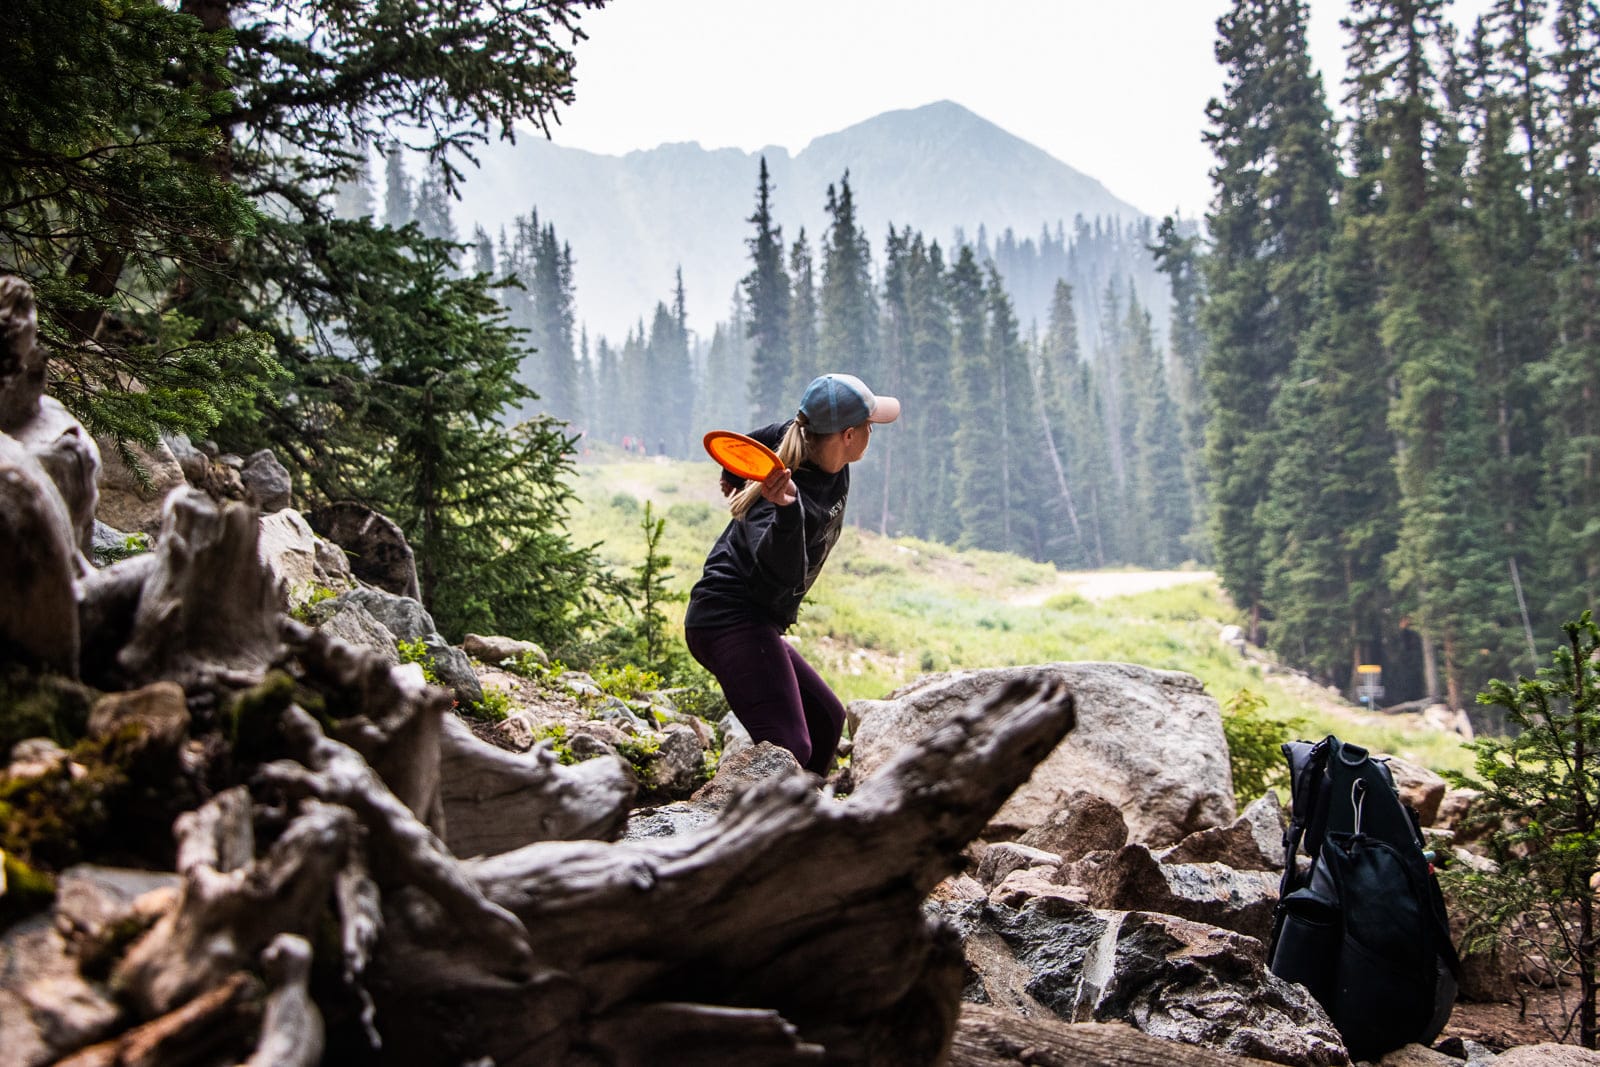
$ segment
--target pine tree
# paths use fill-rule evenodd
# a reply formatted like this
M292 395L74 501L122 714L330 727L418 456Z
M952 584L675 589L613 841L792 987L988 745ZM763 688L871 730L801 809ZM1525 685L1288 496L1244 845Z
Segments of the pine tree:
M1474 744L1477 779L1464 781L1483 794L1489 830L1486 840L1494 862L1486 872L1457 874L1454 879L1477 919L1496 933L1515 921L1528 921L1546 940L1542 946L1558 973L1578 977L1577 1006L1567 1022L1577 1021L1580 1044L1591 1050L1600 1045L1600 1022L1595 1005L1600 998L1600 820L1600 780L1595 763L1600 746L1600 674L1596 668L1600 634L1589 611L1563 627L1567 640L1535 678L1520 677L1515 685L1494 679L1477 700L1503 708L1513 728L1510 737L1481 737Z
M745 384L749 373L745 311L741 290L736 287L732 295L729 319L716 325L707 353L702 383L696 394L695 430L698 435L712 429L732 429L740 433L751 427L754 420L750 414Z
M1398 436L1399 534L1390 566L1401 606L1416 617L1427 650L1439 649L1448 702L1459 709L1486 676L1482 648L1494 653L1500 621L1511 622L1516 612L1508 580L1503 580L1508 552L1498 536L1479 477L1492 453L1472 341L1458 226L1462 197L1458 133L1442 108L1441 70L1451 62L1440 14L1444 0L1356 0L1352 15L1350 62L1357 96L1370 96L1371 141L1384 158L1379 174L1385 197L1375 223L1375 250L1382 275L1380 334L1391 360L1398 388L1390 410L1390 429Z
M1129 482L1129 511L1133 519L1134 560L1157 568L1172 567L1185 558L1183 545L1189 534L1192 508L1183 462L1181 431L1176 407L1172 401L1162 358L1156 349L1149 313L1143 309L1130 285L1126 335L1128 342L1123 363L1128 388L1124 391L1132 417L1128 446L1132 470Z
M791 247L788 270L793 289L791 306L790 331L791 372L782 394L796 404L811 379L824 372L819 365L818 338L818 305L813 258L803 226Z
M1357 664L1383 661L1390 695L1410 699L1401 648L1380 657L1391 605L1385 561L1395 544L1398 492L1388 420L1390 365L1379 336L1380 275L1375 265L1373 224L1380 205L1379 152L1363 133L1359 124L1351 152L1355 168L1340 194L1334 239L1326 256L1316 317L1274 402L1273 422L1284 429L1271 472L1271 491L1260 512L1268 562L1263 593L1274 617L1267 634L1269 646L1331 683L1355 686Z
M1251 614L1251 638L1258 641L1266 563L1258 512L1268 488L1277 435L1270 419L1272 401L1314 313L1314 261L1326 249L1331 230L1330 207L1338 176L1329 113L1306 47L1304 0L1238 0L1220 20L1216 56L1227 72L1225 96L1209 104L1207 140L1217 157L1214 206L1208 218L1213 244L1206 276L1208 299L1203 316L1212 343L1202 377L1211 401L1205 460L1212 477L1210 496L1212 541L1221 581L1236 603Z
M1544 531L1538 518L1540 458L1548 403L1534 379L1551 343L1547 300L1550 270L1544 254L1540 203L1548 204L1547 179L1528 168L1546 155L1544 145L1518 146L1518 125L1547 110L1537 78L1540 65L1528 50L1529 18L1538 19L1527 0L1503 0L1494 19L1482 21L1471 39L1459 113L1468 133L1473 168L1466 182L1471 211L1464 214L1465 266L1471 279L1478 380L1494 445L1480 476L1488 492L1490 517L1511 554L1506 564L1520 586L1524 573L1537 588ZM1498 43L1489 35L1493 21L1505 27ZM1507 669L1509 660L1493 669Z
M746 329L752 342L750 388L750 402L758 420L768 421L780 418L798 402L798 397L783 393L793 376L790 329L790 281L784 267L781 226L774 224L771 207L771 187L765 156L761 157L755 213L747 219L755 228L755 235L747 240L753 266L742 282L749 311Z
M34 286L40 336L52 355L52 390L94 434L154 444L163 429L206 435L225 408L256 393L275 369L267 333L236 325L225 333L205 336L193 319L173 310L164 293L185 278L213 271L263 220L250 198L214 161L228 150L221 123L239 106L236 93L226 87L230 37L167 4L144 0L109 5L81 0L10 0L0 7L0 273L16 274Z
M520 354L482 276L455 277L447 243L394 240L375 261L373 245L364 245L363 289L373 297L341 332L371 371L360 420L360 464L341 465L345 495L370 502L399 523L416 552L422 597L442 632L457 641L468 630L511 634L553 644L594 616L604 584L594 581L598 563L590 550L571 547L562 529L573 496L567 486L571 440L546 419L507 432L498 421L525 395L513 376Z
M1019 335L1017 321L1000 275L990 264L985 281L988 327L986 346L994 375L995 407L991 417L985 420L992 435L994 474L999 479L1002 539L989 546L1037 559L1045 558L1046 521L1039 490L1047 478L1042 451L1043 432L1037 417L1038 399L1027 355Z
M1097 517L1092 503L1099 497L1092 473L1105 470L1104 438L1099 431L1098 415L1090 404L1094 388L1087 378L1088 369L1081 359L1072 287L1063 279L1057 280L1045 334L1038 345L1037 372L1040 413L1054 492L1048 494L1046 557L1061 565L1076 567L1103 566L1105 561L1095 534Z
M497 275L495 246L487 232L480 226L475 225L472 244L473 254L473 270L477 273L493 277Z
M915 415L906 417L906 443L901 452L907 459L896 478L906 489L902 529L919 536L953 544L959 534L959 518L955 504L953 439L956 431L958 402L953 393L953 337L948 273L938 242L925 243L920 232L911 239L905 265L906 315L911 344L909 361L903 373L903 401Z
M406 171L403 146L398 141L390 140L385 149L385 179L384 224L395 229L400 229L414 221L414 194L412 182Z
M1191 557L1209 563L1211 546L1203 531L1208 520L1205 499L1207 474L1203 464L1206 402L1201 385L1201 373L1206 357L1205 335L1201 325L1204 303L1200 238L1192 227L1169 216L1161 222L1153 250L1159 270L1171 280L1172 310L1169 338L1171 358L1169 365L1170 394L1179 418L1183 474L1193 513L1189 523L1193 531L1185 547Z
M884 375L878 345L878 308L872 278L870 244L856 220L853 195L846 172L837 188L828 186L826 206L830 221L823 243L822 281L819 302L819 373L836 372L852 373L862 378L870 387L893 396L896 383ZM898 426L884 426L877 431L867 462L853 466L851 490L851 521L880 530L884 522L884 495Z
M1564 610L1600 608L1600 456L1600 160L1600 56L1600 14L1592 0L1556 0L1555 50L1550 63L1556 83L1556 142L1552 147L1557 168L1554 221L1547 236L1559 266L1555 278L1556 343L1548 361L1546 390L1552 404L1545 469L1550 555L1570 590L1557 605Z
M910 230L897 231L891 223L885 247L883 292L880 336L885 365L894 367L891 377L896 381L896 395L905 401L903 382L914 359L914 337L909 304L909 272ZM879 521L874 525L882 532L889 532L893 516L893 528L899 530L908 510L909 478L914 478L915 457L908 457L910 464L899 464L890 456L890 478L886 480Z
M987 546L1006 543L1004 500L994 454L994 431L997 403L996 376L988 345L988 326L983 275L972 246L963 246L950 275L950 297L954 327L953 385L956 398L953 446L955 507L961 528L956 542L960 547Z
M457 242L457 235L450 206L450 197L446 191L443 178L436 174L428 174L418 185L412 207L412 221L416 222L423 235L429 238L449 243Z
M371 217L374 213L376 204L370 166L365 147L361 145L351 145L352 154L359 153L361 158L354 168L353 176L335 184L335 203L333 214L339 218L354 220Z

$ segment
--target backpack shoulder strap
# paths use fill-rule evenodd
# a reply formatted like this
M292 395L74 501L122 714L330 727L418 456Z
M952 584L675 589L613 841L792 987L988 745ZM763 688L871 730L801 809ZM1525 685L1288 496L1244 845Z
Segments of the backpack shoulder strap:
M1303 844L1308 856L1315 860L1320 848L1320 840L1307 840L1307 832L1315 826L1320 834L1322 804L1325 800L1324 775L1330 744L1335 739L1331 736L1320 742L1296 741L1285 742L1281 747L1289 766L1291 799L1289 824L1284 833L1285 867L1280 887L1280 899L1297 887L1297 857Z

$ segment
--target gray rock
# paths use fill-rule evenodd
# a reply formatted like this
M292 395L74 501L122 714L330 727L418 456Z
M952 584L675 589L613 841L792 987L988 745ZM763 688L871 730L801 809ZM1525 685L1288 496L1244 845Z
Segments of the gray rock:
M713 806L685 801L680 801L654 808L635 809L630 816L623 837L624 842L674 836L699 830L716 820L719 808Z
M731 755L724 748L724 754L712 779L694 793L691 799L696 802L721 808L736 791L756 781L805 773L791 752L768 741L744 747Z
M0 1046L5 1064L21 1067L41 1067L110 1034L121 1018L121 1011L106 991L82 978L77 960L47 914L22 920L0 934L0 961L4 961L5 981L0 984Z
M1474 804L1482 795L1480 791L1465 787L1448 789L1441 801L1433 825L1439 828L1453 830L1458 844L1482 835L1482 829L1467 827L1467 820Z
M264 515L259 522L258 556L284 589L283 611L307 603L317 589L344 590L351 585L351 575L342 553L335 546L319 547L325 545L299 512L289 509L280 509L272 514Z
M1552 1043L1520 1046L1506 1050L1495 1062L1495 1067L1597 1067L1600 1063L1600 1051L1585 1049L1578 1046Z
M1014 871L1047 868L1052 871L1061 865L1062 857L1054 853L1015 842L1001 842L992 846L985 851L977 872L977 878L984 885L993 886L1003 881Z
M487 664L500 664L508 660L516 660L525 654L546 667L550 663L547 656L537 643L500 636L486 636L468 633L463 642L462 649L471 658Z
M1276 793L1270 790L1249 805L1239 819L1229 827L1204 830L1190 835L1176 845L1155 854L1162 863L1221 863L1236 870L1281 871L1286 859L1283 841L1284 813Z
M1133 843L1114 853L1094 853L1073 864L1062 866L1056 881L1086 888L1091 905L1102 908L1158 912L1228 929L1264 941L1270 938L1274 908L1277 904L1279 875L1264 871L1237 871L1219 863L1173 864L1159 862L1144 844Z
M130 466L114 443L107 438L97 441L102 464L95 517L117 529L154 535L161 529L163 504L169 492L188 485L181 467L165 442L151 448L132 442L124 442L132 458L134 466ZM143 479L135 467L143 469Z
M1332 1067L1349 1063L1338 1033L1304 987L1280 980L1266 969L1262 943L1226 930L1163 915L1096 910L1060 898L1037 899L1017 908L992 903L956 902L928 906L962 933L971 975L962 998L1021 1009L1046 1010L1066 1021L1125 1022L1152 1036L1227 1053L1313 1067ZM1175 1050L1173 1062L1182 1062L1181 1051Z
M1132 839L1156 846L1170 845L1196 830L1233 823L1236 816L1228 754L1218 705L1194 676L1128 664L1098 663L1058 663L1042 665L954 672L926 676L879 701L856 701L848 708L855 748L852 763L857 789L901 750L957 708L992 698L1013 680L1045 676L1065 682L1076 700L1077 725L998 812L984 835L990 839L1013 839L1046 822L1086 782L1124 813Z
M338 544L350 555L355 575L362 581L392 594L416 599L420 597L414 554L399 526L388 518L360 504L346 501L316 509L307 515L308 521L320 535Z
M625 743L629 740L630 735L613 723L602 720L589 720L572 725L567 732L568 740L575 740L580 737L590 737L612 748Z
M1461 1067L1461 1061L1445 1054L1416 1043L1412 1043L1387 1053L1377 1062L1380 1067Z
M1120 810L1104 798L1088 791L1078 790L1068 796L1062 808L1050 814L1045 823L1030 830L1019 838L1019 843L1057 854L1063 861L1072 862L1093 851L1120 849L1128 840L1128 828Z
M384 590L364 587L350 590L325 603L334 608L344 603L357 603L363 607L399 640L410 641L423 640L436 634L436 627L431 616L417 599L388 592Z
M1439 814L1441 803L1446 793L1448 785L1444 778L1432 771L1398 757L1388 756L1386 761L1401 799L1416 810L1421 826L1433 826Z
M593 678L585 672L577 671L567 671L557 677L556 682L575 696L581 698L599 699L605 695Z
M576 760L583 761L601 756L608 756L622 759L614 744L592 733L580 732L569 735L566 746Z
M126 557L129 534L114 528L96 518L92 526L90 559L99 568Z
M263 449L251 454L239 473L246 492L246 499L264 513L274 513L290 506L292 485L289 473L270 449Z
M70 763L70 753L51 738L43 737L34 737L20 740L13 744L8 757L9 763L5 773L15 781L41 777L55 772ZM1 877L4 869L0 869Z
M206 454L194 446L185 434L163 434L162 438L173 455L189 484L196 488L205 488L210 463Z
M400 662L394 635L359 602L345 602L333 610L318 627L322 632L355 646L373 650L388 663L396 665Z
M695 732L688 726L676 724L668 727L661 737L661 743L650 771L650 784L658 793L673 797L686 798L703 782L705 771L704 751Z
M722 758L725 760L752 747L755 743L743 725L731 711L717 722L717 731L722 740Z
M517 751L526 751L534 745L535 735L540 726L537 718L525 710L511 712L507 718L498 725L499 734Z
M611 723L629 734L637 735L651 731L651 726L636 714L635 710L625 702L615 697L606 696L592 714L596 720Z
M345 609L346 605L359 605L399 641L412 642L421 641L432 661L432 670L440 685L452 690L461 703L478 703L483 697L481 685L468 657L436 632L431 616L418 601L371 588L357 587L317 606L321 617L330 617Z
M469 659L460 649L449 644L437 633L427 635L422 639L433 661L433 670L440 683L454 692L458 701L465 703L477 703L483 699L482 687Z

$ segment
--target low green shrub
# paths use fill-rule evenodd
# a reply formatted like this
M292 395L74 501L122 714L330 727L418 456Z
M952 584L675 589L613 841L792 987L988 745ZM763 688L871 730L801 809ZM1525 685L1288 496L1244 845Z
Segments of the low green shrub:
M1281 721L1263 714L1267 703L1264 697L1248 689L1241 689L1222 705L1222 724L1227 744L1236 800L1241 807L1264 795L1268 790L1288 786L1288 769L1280 747L1302 726L1297 720Z

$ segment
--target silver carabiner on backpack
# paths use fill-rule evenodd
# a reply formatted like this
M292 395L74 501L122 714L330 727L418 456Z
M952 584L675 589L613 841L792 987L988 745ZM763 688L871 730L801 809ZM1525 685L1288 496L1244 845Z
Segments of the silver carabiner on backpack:
M1355 816L1354 834L1359 835L1362 831L1363 807L1367 784L1364 779L1358 778L1352 783L1351 798Z

